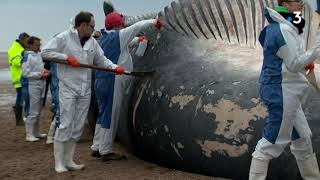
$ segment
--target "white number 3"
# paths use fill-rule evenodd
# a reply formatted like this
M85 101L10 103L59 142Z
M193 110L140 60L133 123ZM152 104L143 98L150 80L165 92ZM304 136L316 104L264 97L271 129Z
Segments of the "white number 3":
M301 12L300 11L296 11L292 13L296 14L295 15L295 19L296 19L298 20L294 20L293 23L298 24L300 23L302 19Z

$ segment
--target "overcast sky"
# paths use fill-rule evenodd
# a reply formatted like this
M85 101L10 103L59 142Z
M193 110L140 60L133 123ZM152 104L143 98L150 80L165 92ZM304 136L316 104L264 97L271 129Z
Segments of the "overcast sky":
M0 0L0 21L1 25L0 34L0 51L7 51L20 32L27 32L28 34L37 36L42 39L44 44L54 35L59 32L66 30L69 26L69 19L75 16L79 11L84 10L92 12L94 14L96 21L96 29L100 29L104 27L103 0ZM159 12L166 6L170 4L173 0L112 0L116 10L124 14L133 16L151 12Z

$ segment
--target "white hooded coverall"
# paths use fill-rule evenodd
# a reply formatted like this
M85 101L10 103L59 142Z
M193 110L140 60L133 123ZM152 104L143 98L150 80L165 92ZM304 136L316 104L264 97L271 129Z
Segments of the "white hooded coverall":
M313 150L311 138L312 134L303 110L301 100L309 87L307 79L304 75L306 66L316 60L320 55L320 44L316 42L316 46L305 52L303 46L303 41L299 35L298 29L291 23L278 13L270 8L266 8L266 17L270 24L261 32L259 40L264 49L264 58L263 65L260 77L260 95L263 102L267 107L269 115L264 128L262 139L258 141L255 150L252 155L253 157L250 172L249 180L261 180L266 178L269 161L281 155L287 145L291 143L290 148L296 159L302 177L309 180L320 179L319 171L317 161Z
M41 57L39 53L36 53L32 51L26 51L25 54L28 58L24 58L24 61L22 67L23 71L22 75L26 78L28 79L28 83L29 83L28 87L30 100L30 112L26 120L26 126L27 136L29 135L28 134L33 136L34 137L39 137L39 124L40 112L41 112L44 93L45 85L45 80L41 80L41 72L44 68L43 62Z
M91 69L83 68L76 68L66 65L58 64L57 72L59 81L59 93L60 115L60 124L57 128L55 136L55 141L64 142L72 139L76 141L80 139L90 103L91 93ZM66 60L68 56L72 55L83 64L93 64L111 69L115 69L117 66L104 56L103 50L100 47L96 40L92 36L87 40L83 47L81 46L77 29L72 28L61 33L48 42L48 44L43 48L42 57L49 58L54 58Z

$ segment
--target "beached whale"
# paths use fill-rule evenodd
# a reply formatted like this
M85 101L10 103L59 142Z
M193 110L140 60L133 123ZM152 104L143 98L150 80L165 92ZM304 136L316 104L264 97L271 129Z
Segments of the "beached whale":
M262 49L258 42L259 33L265 25L264 10L265 6L275 7L277 0L181 0L173 2L157 15L165 22L164 30L160 34L151 29L144 31L151 41L144 57L136 57L133 52L135 70L157 70L153 76L133 79L124 98L121 120L118 127L118 137L121 142L142 158L172 168L213 176L237 179L247 179L252 153L258 140L261 138L263 125L268 114L259 97L259 87L258 80L262 63ZM314 150L319 158L320 152L320 115L317 111L320 104L320 98L312 88L305 96L304 110L313 133L313 140ZM299 179L300 175L293 156L288 149L279 158L271 161L268 175L268 179ZM313 14L307 6L303 12L307 22L304 36L308 45L312 37L312 20ZM144 18L142 16L131 19L128 23L132 23Z

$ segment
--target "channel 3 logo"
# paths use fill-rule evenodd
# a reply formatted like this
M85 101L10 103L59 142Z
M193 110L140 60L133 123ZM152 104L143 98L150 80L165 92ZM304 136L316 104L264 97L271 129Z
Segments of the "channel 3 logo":
M301 22L302 18L302 12L298 11L294 11L293 13L295 16L294 20L293 18L289 16L287 19L289 22L293 22L295 24L299 24Z

